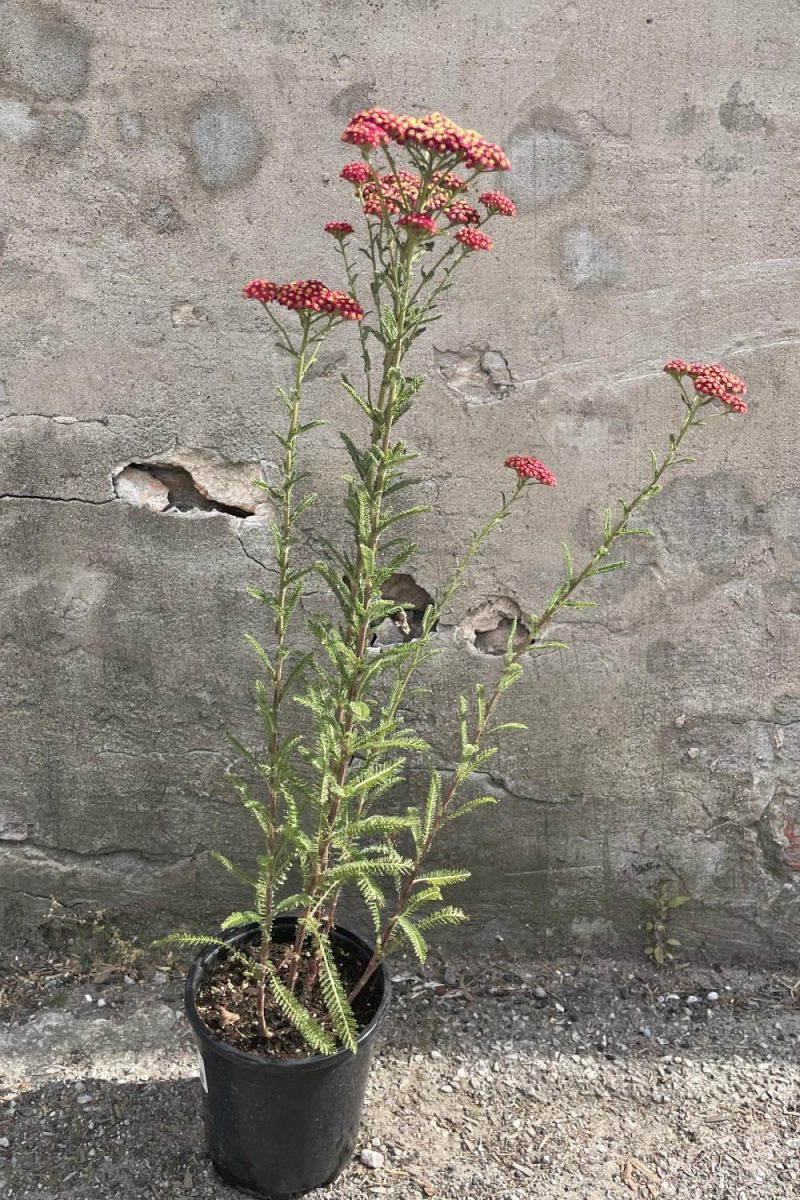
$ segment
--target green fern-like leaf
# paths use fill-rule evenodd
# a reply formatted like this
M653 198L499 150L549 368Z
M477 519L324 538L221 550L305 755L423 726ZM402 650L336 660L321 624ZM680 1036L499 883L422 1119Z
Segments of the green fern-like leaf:
M418 922L416 928L426 930L441 926L460 924L470 919L460 908L453 906L443 906L443 907L423 917Z
M428 948L427 943L422 934L418 925L416 925L408 918L402 915L397 917L397 928L401 930L411 947L420 962L424 964L428 956Z
M310 929L316 945L320 963L320 985L324 1001L335 1032L341 1043L355 1053L356 1049L356 1022L335 963L331 946L327 936L314 920Z
M234 911L220 923L221 929L226 930L240 926L255 923L262 924L262 917L257 912L250 910Z
M335 1041L307 1011L296 997L286 987L280 979L273 965L268 963L266 969L271 992L280 1011L300 1033L309 1046L318 1053L328 1055L336 1053L337 1049Z

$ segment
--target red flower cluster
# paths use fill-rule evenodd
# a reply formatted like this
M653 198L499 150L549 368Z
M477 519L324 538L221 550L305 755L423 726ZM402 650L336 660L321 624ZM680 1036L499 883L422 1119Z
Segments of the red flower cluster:
M673 359L663 366L663 371L677 377L682 376L689 373L690 369L690 365L682 359Z
M445 209L445 215L451 223L464 225L477 224L480 222L480 215L477 210L464 201L457 201Z
M469 169L476 168L483 171L509 170L510 165L507 157L501 148L473 130L465 130L440 113L432 112L420 118L399 115L380 108L372 108L356 113L341 136L343 141L353 144L376 146L390 140L402 145L415 144L435 154L455 154Z
M547 486L555 487L557 482L554 474L540 461L533 457L520 455L513 455L505 460L504 466L515 470L519 479L529 479Z
M278 285L270 281L259 279L254 279L247 284L243 290L243 294L245 298L258 300L263 304L269 303L275 301L278 295L279 289Z
M244 296L249 299L255 299L265 304L273 301L292 311L299 310L332 314L346 320L361 320L364 316L363 310L356 300L347 293L331 289L319 281L313 280L296 281L281 285L266 280L254 279L243 290Z
M338 240L340 240L354 232L354 228L349 222L343 221L328 222L324 227L324 232L328 232Z
M479 197L479 202L485 206L490 212L501 216L512 217L516 216L516 207L513 201L502 193L497 191L491 191L483 193Z
M436 224L434 218L426 213L421 213L413 212L400 217L397 223L400 226L407 227L425 233L432 235L436 234Z
M390 141L388 134L378 125L372 121L353 118L341 137L343 141L353 145L368 146L373 149L380 145L386 145Z
M491 250L493 247L493 242L487 235L480 230L467 227L459 229L455 234L454 237L470 250Z
M380 216L384 210L390 214L415 210L419 202L422 181L419 175L403 170L370 179L363 187L362 194L365 215ZM425 211L434 211L444 208L452 202L454 191L463 190L465 183L452 174L438 176L425 201Z
M372 172L369 166L363 161L355 161L345 165L340 173L340 177L358 186L362 185L372 176Z
M737 376L717 363L699 363L689 364L683 360L673 359L664 366L663 370L677 379L687 374L692 380L696 392L718 399L729 407L732 411L743 414L747 412L747 405L741 398L747 391L746 383Z
M747 405L740 397L747 392L746 385L741 379L718 364L692 364L689 371L696 391L719 399L733 411L742 414L747 413Z

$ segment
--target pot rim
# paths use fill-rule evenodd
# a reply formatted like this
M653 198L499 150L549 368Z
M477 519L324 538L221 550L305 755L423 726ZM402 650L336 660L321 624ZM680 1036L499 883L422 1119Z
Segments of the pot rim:
M222 947L214 944L201 950L193 961L187 974L184 992L184 1001L187 1018L198 1041L211 1044L213 1050L252 1068L279 1071L298 1069L312 1070L332 1066L354 1054L344 1046L331 1055L317 1054L300 1057L261 1056L229 1045L212 1033L202 1021L196 1007L196 994L209 966L222 951ZM381 961L376 971L381 977L383 986L381 1000L371 1020L356 1037L357 1049L376 1032L384 1022L391 998L392 987L385 961ZM247 940L261 928L254 922L224 932L221 936L224 941L234 943ZM357 934L343 926L335 925L334 933L353 943L370 958L374 949ZM282 914L273 921L273 929L295 927L296 917Z

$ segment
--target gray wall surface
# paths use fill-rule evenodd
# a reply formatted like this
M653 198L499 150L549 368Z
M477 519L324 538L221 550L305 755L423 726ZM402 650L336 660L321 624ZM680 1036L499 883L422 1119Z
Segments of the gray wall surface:
M559 476L558 490L535 489L472 571L448 621L417 712L443 767L452 761L456 692L496 678L499 661L470 644L477 609L539 608L560 576L562 537L581 556L602 524L602 507L644 481L647 444L661 446L680 417L674 387L659 368L671 355L722 361L750 382L751 413L703 430L698 464L686 468L647 513L656 538L631 547L635 565L594 588L601 606L558 625L571 650L530 663L504 714L528 722L528 734L508 736L487 780L504 803L463 823L441 853L476 872L461 897L474 922L458 939L520 938L523 945L636 946L644 908L662 874L693 897L675 925L683 941L721 957L791 954L800 931L800 474L798 468L800 5L796 0L679 0L669 5L635 1L413 0L379 4L358 0L175 0L171 3L0 0L0 471L2 738L0 761L0 892L12 923L41 911L50 897L185 920L221 912L228 885L205 860L209 846L246 855L254 839L229 783L225 729L250 736L255 665L242 637L264 619L244 588L270 579L270 539L250 486L258 462L275 458L269 439L286 364L271 344L260 309L239 297L249 277L339 279L337 255L321 224L357 215L339 168L354 154L337 140L348 115L369 102L412 113L438 109L506 146L515 170L502 182L520 205L518 221L496 226L496 249L469 262L415 364L430 380L405 430L424 479L414 579L434 594L508 477L501 460L515 450L539 455ZM336 531L345 463L335 430L360 428L336 375L359 368L353 329L337 332L308 392L307 411L331 420L304 448L322 498L308 537ZM186 469L203 495L249 515L163 513L164 479L119 469L146 459Z

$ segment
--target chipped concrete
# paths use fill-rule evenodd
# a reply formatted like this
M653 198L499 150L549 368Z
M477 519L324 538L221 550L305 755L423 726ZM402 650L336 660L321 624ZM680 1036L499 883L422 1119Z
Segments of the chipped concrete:
M496 678L501 663L491 649L515 615L540 611L560 579L562 538L581 563L602 525L602 507L644 478L646 445L662 446L681 413L659 366L674 354L723 360L750 382L752 411L744 421L713 421L698 433L698 462L670 484L645 517L656 536L630 548L631 569L592 584L599 608L573 614L550 631L571 648L533 660L499 714L529 728L505 737L491 772L474 781L504 803L449 831L440 856L476 872L457 898L473 915L468 937L493 943L496 932L526 949L606 935L636 949L642 915L663 874L693 898L683 911L681 941L721 959L792 954L800 935L800 482L797 469L799 305L795 52L800 36L800 7L696 1L643 16L638 4L429 0L395 22L389 7L287 0L283 7L175 0L167 6L0 0L0 228L3 316L0 334L0 665L4 746L0 769L0 903L9 929L58 898L176 920L210 918L232 897L204 856L210 846L247 858L253 834L228 782L235 765L224 732L257 739L251 687L256 667L242 634L266 635L265 611L245 593L273 577L269 513L252 480L274 479L286 358L271 345L260 310L239 297L249 276L342 278L323 222L354 217L352 198L337 176L352 152L338 142L344 112L370 100L414 112L437 107L505 144L516 169L502 184L519 201L520 218L494 226L495 252L471 259L449 294L445 317L415 345L413 364L429 381L403 428L430 512L415 520L416 555L403 568L428 595L439 595L460 552L510 481L501 461L514 451L538 455L558 474L558 489L535 489L475 563L444 618L413 709L443 771L452 769L457 733L452 699ZM330 341L307 386L306 413L331 422L309 434L301 456L320 498L304 519L301 551L309 561L343 532L340 425L359 438L365 429L336 382L341 371L358 380L359 342L349 327ZM474 621L500 598L508 606L480 631ZM410 795L425 788L424 772L410 772Z
M507 360L500 351L488 348L467 348L456 350L440 349L434 345L433 356L436 369L449 388L468 406L492 405L504 399L513 386L513 381Z
M113 476L116 495L128 503L157 512L168 511L180 514L197 514L221 512L236 516L263 515L271 510L265 491L258 487L256 481L263 478L259 462L231 462L217 454L191 449L177 448L172 451L141 459L117 469Z

